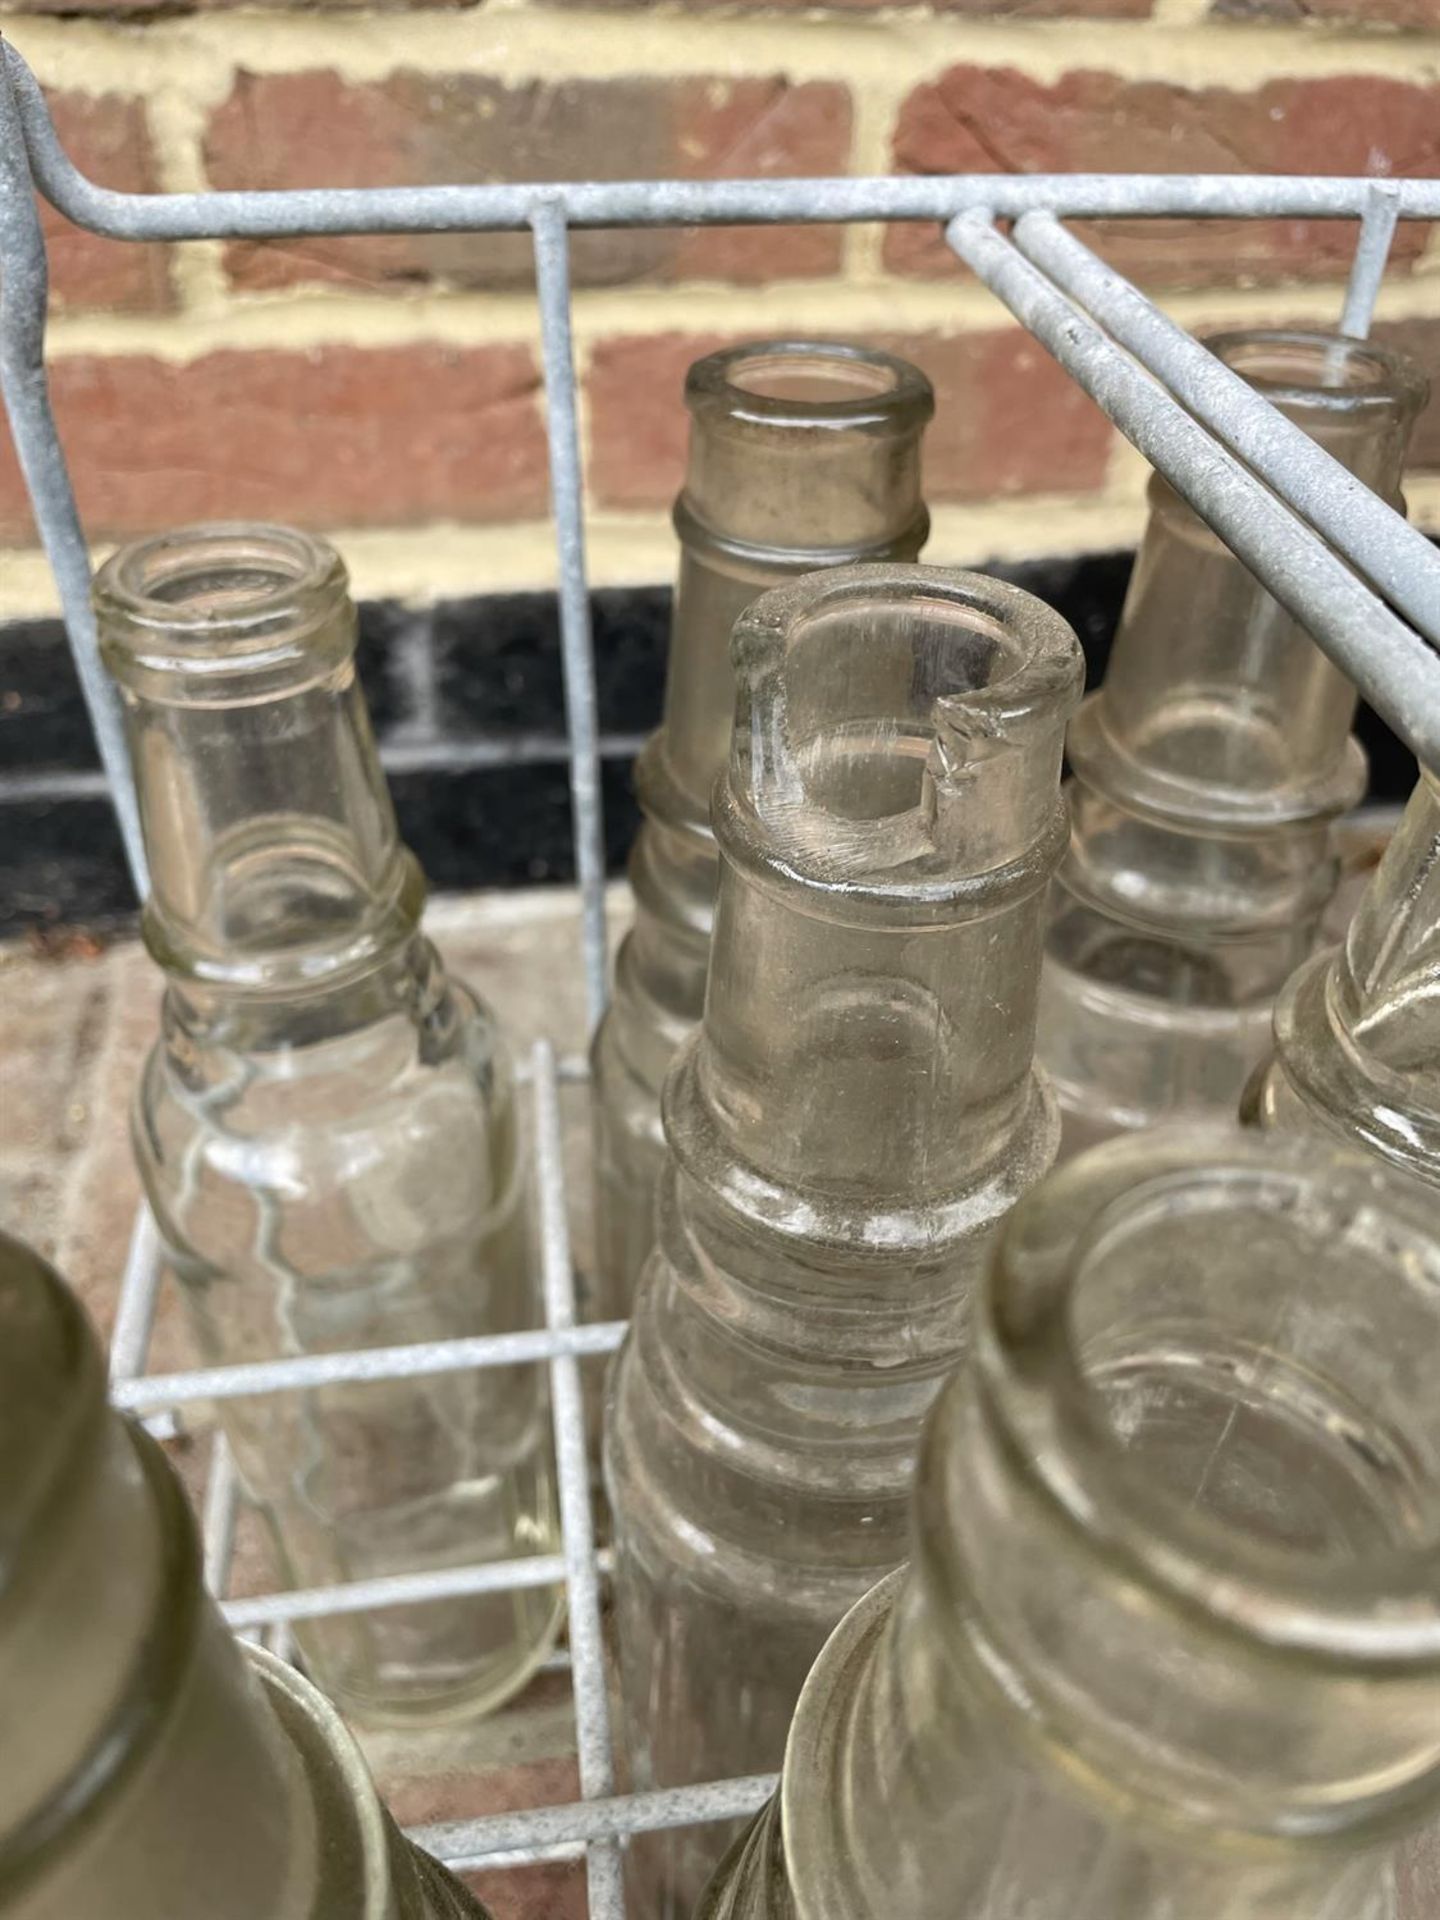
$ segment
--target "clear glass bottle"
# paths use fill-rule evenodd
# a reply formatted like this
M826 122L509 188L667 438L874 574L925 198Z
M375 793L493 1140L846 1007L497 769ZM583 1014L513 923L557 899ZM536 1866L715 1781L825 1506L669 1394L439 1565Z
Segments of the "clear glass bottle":
M424 881L398 835L354 668L356 621L341 560L324 542L279 528L222 525L185 530L122 549L95 584L103 650L123 696L152 880L144 938L167 977L161 1037L145 1068L133 1122L139 1170L208 1364L516 1330L540 1320L528 1189L509 1060L492 1014L445 973L419 926ZM552 1551L556 1521L545 1383L538 1368L515 1367L325 1388L220 1407L246 1489L270 1525L286 1575L303 1587ZM407 1722L477 1712L508 1698L538 1666L556 1633L562 1595L547 1587L304 1621L295 1632L308 1665L344 1711L368 1720Z
M1423 771L1402 820L1361 899L1342 943L1310 959L1288 982L1275 1005L1273 1058L1252 1079L1241 1116L1262 1126L1328 1132L1369 1149L1396 1168L1440 1188L1440 788L1434 775Z
M1064 726L1079 696L1083 667L1076 636L1056 613L1017 588L976 575L896 564L817 573L756 600L734 631L738 698L730 770L714 795L720 874L705 1021L668 1078L658 1239L611 1386L606 1474L615 1522L615 1600L631 1768L638 1787L719 1779L778 1767L798 1688L811 1661L846 1608L904 1556L909 1488L922 1417L965 1340L968 1297L1004 1213L1052 1161L1059 1138L1054 1098L1033 1065L1034 1010L1048 881L1066 841L1059 778ZM686 1916L726 1838L708 1826L637 1838L629 1853L637 1914Z
M1267 1043L1274 995L1311 948L1340 872L1332 822L1364 791L1365 758L1349 731L1357 698L1351 683L1159 475L1150 485L1151 515L1103 686L1087 699L1068 734L1073 840L1057 882L1041 992L1038 1051L1055 1083L1065 1119L1064 1152L1171 1117L1228 1118ZM1213 337L1212 350L1360 479L1396 504L1408 435L1428 389L1415 364L1394 349L1320 333L1245 331Z
M481 1907L445 1872L406 1844L382 1808L358 1750L332 1708L300 1675L257 1650L240 1650L203 1587L199 1540L182 1488L154 1441L107 1409L102 1354L77 1302L49 1268L20 1244L0 1235L0 1686L5 1737L0 1745L0 1914L13 1920L484 1920Z
M1404 1828L1440 1814L1440 1408L1432 1379L1440 1338L1440 1226L1428 1196L1340 1149L1199 1125L1116 1140L1061 1169L1014 1211L977 1304L974 1350L935 1407L917 1473L913 1561L852 1611L812 1670L790 1734L781 1789L701 1902L702 1920L1270 1920L1423 1920L1437 1912L1433 1852L1396 1858Z
M732 348L699 360L689 370L684 395L691 418L688 472L673 514L681 555L663 722L637 762L636 783L645 818L629 865L637 918L618 955L614 996L593 1048L597 1270L593 1310L601 1319L628 1315L636 1280L654 1239L655 1190L664 1156L659 1101L666 1071L702 1013L717 873L710 794L726 763L735 696L729 641L736 618L760 592L823 566L917 557L929 529L921 492L920 438L935 403L926 377L904 360L857 346L775 340Z

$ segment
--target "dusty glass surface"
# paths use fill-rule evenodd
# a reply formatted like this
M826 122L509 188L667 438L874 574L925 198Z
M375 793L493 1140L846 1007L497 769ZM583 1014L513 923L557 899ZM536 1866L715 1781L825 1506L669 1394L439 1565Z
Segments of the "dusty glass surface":
M355 618L341 561L324 543L275 527L189 530L122 550L99 574L96 592L105 656L122 689L152 877L144 937L167 978L161 1037L144 1071L133 1123L138 1165L207 1364L337 1351L531 1327L540 1320L528 1190L509 1060L490 1011L447 975L419 927L424 882L397 832L354 669ZM240 1470L295 1585L314 1586L552 1550L557 1533L543 1372L526 1367L330 1387L220 1407ZM346 1711L374 1721L421 1720L480 1711L513 1694L541 1661L555 1633L562 1597L546 1588L296 1623L312 1672Z
M1248 1075L1266 1050L1274 995L1310 950L1339 873L1332 821L1364 791L1364 755L1349 733L1356 692L1301 628L1158 475L1150 484L1151 515L1103 686L1086 701L1070 730L1072 843L1056 885L1041 993L1038 1052L1054 1079L1065 1119L1064 1151L1169 1117L1230 1118ZM1394 350L1324 334L1255 331L1216 336L1211 349L1368 486L1400 505L1398 488L1408 435L1428 389L1414 362Z
M1440 1231L1429 1195L1335 1146L1196 1126L1110 1142L1058 1172L1015 1210L977 1305L974 1350L936 1406L917 1473L913 1561L854 1609L815 1666L794 1720L780 1793L701 1903L700 1920L1429 1920L1440 1907L1433 1823L1440 1808L1440 1411L1432 1379L1440 1335Z
M103 1358L77 1303L47 1266L18 1243L0 1236L0 1712L0 1911L10 1920L471 1920L483 1911L448 1875L410 1849L382 1809L357 1748L329 1704L294 1671L255 1651L248 1664L202 1585L199 1540L181 1487L153 1441L107 1409Z
M717 1779L778 1766L795 1698L809 1664L844 1611L905 1552L908 1493L922 1418L964 1341L970 1293L1004 1213L1053 1160L1059 1132L1053 1097L1033 1065L1034 1012L1047 883L1065 843L1059 772L1064 725L1078 698L1083 662L1071 628L1030 594L981 576L899 564L818 573L756 600L735 628L737 707L730 766L714 797L720 876L705 1019L665 1086L666 1166L659 1193L659 1233L612 1385L606 1471L616 1526L616 1603L630 1762L637 1786ZM686 1915L726 1837L710 1826L636 1838L628 1854L637 1915Z
M1288 1130L1318 1128L1363 1146L1403 1171L1440 1188L1440 790L1433 775L1423 772L1398 828L1356 909L1343 943L1308 961L1287 984L1275 1006L1273 1055L1247 1089L1242 1116L1259 1124Z
M655 1189L663 1159L659 1095L672 1058L701 1017L718 870L710 817L710 793L726 762L735 698L729 639L737 616L759 592L823 566L917 555L929 529L920 489L920 435L934 408L930 385L916 368L889 355L856 347L783 340L727 349L692 365L684 393L691 420L688 473L673 514L682 552L662 724L637 763L636 782L645 817L629 866L637 919L618 956L614 996L594 1048L597 1264L594 1310L599 1318L628 1315L639 1270L654 1241Z

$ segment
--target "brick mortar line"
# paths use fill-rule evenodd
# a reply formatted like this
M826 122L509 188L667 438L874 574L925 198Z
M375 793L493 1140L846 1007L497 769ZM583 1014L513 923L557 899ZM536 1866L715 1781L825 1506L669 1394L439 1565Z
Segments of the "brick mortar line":
M565 734L496 728L487 732L454 731L418 742L407 742L391 734L378 740L382 766L392 775L509 771L518 768L569 764L569 746ZM105 797L109 790L108 778L98 766L35 769L0 769L0 806ZM632 760L646 737L641 733L601 732L596 743L602 760ZM4 636L4 625L0 622L0 641Z
M1201 26L1211 23L1211 0L1153 0L1152 11L1148 24L1162 26Z
M397 599L421 605L441 599L523 591L554 591L553 528L546 519L508 525L457 525L378 529L334 529L328 534L348 559L358 598ZM925 557L937 563L961 564L1077 556L1135 546L1145 521L1142 462L1122 491L1078 495L1028 496L974 504L940 503L933 508L933 530ZM660 507L641 513L596 512L587 517L593 587L647 586L672 581L676 568L676 549L666 510ZM44 556L37 549L0 549L0 600L10 621L55 617L56 607ZM1411 521L1440 536L1440 472L1409 475L1405 484ZM97 559L110 549L98 544Z
M368 350L434 345L460 349L523 343L538 348L538 321L532 295L520 292L353 293L317 291L276 296L234 297L177 315L56 314L49 325L48 347L54 361L73 357L152 358L183 366L214 352L306 351L319 346ZM932 332L947 337L989 332L1017 324L979 282L876 277L872 279L768 283L759 289L701 282L654 288L579 290L574 305L576 361L582 387L597 345L615 339L664 333L770 333L776 331ZM1338 319L1345 290L1341 281L1180 290L1160 297L1162 307L1185 326L1285 318L1332 325ZM1381 320L1440 318L1440 272L1394 277L1382 290L1378 312Z
M865 74L851 88L853 117L850 164L852 176L887 175L892 169L891 143L903 100L888 81L874 82ZM878 223L855 223L845 230L843 261L844 277L850 282L868 281L882 275L886 227Z
M554 530L547 518L515 523L435 524L410 528L331 528L327 533L347 559L360 598L396 597L422 605L436 599L485 593L553 589L555 571ZM1024 496L969 504L941 502L933 506L930 554L937 559L1013 558L1099 551L1134 541L1143 511L1133 498L1111 500L1098 493ZM636 586L671 580L677 568L677 551L666 507L635 511L591 510L586 519L593 586ZM37 549L0 549L0 602L11 619L54 617L56 601L44 557ZM94 549L97 562L110 552L114 543L97 541ZM1440 477L1436 480L1436 518L1440 521Z
M954 16L904 12L873 17L746 13L740 35L733 14L647 17L642 57L634 19L608 12L529 7L468 12L345 13L343 35L329 16L233 12L165 20L119 31L101 21L10 15L5 30L47 83L92 91L146 91L165 80L183 84L199 108L224 98L237 68L272 74L324 67L358 84L383 79L398 69L482 75L508 83L711 74L739 80L781 72L797 80L831 80L885 90L897 105L917 83L955 63L1013 67L1042 83L1081 67L1176 85L1230 85L1247 92L1272 79L1358 74L1419 81L1440 76L1440 37L1312 30L1252 23L1070 20L1011 22L965 18L961 37Z
M359 598L397 598L424 605L436 599L554 588L553 527L546 519L509 524L448 524L406 528L336 528L327 533L347 558ZM975 503L936 502L927 558L962 564L983 560L1061 557L1133 545L1144 522L1144 497L1132 484L1117 492L1020 496ZM593 587L649 585L673 579L678 558L666 508L641 511L596 511L587 517ZM0 575L8 617L16 620L54 616L54 597L43 555L34 549L0 550ZM1440 473L1424 472L1407 477L1406 490L1412 522L1440 534ZM96 559L109 552L109 543L97 543Z
M1006 64L1042 80L1076 67L1096 67L1125 77L1236 83L1244 91L1274 74L1379 72L1409 78L1440 74L1440 39L1393 41L1247 26L1209 22L1204 25L1086 21L1083 49L1076 22L968 22L963 48L957 46L949 19L908 11L871 18L748 14L742 52L731 16L650 19L643 67L636 61L633 23L613 15L508 6L502 0L483 14L346 14L346 35L336 36L328 19L290 14L206 16L151 24L120 37L106 23L20 15L19 43L44 79L70 86L146 92L161 184L172 191L204 187L203 139L208 113L228 96L238 66L274 74L326 66L354 81L379 79L398 68L483 74L510 82L713 72L735 80L781 72L796 80L828 79L847 85L854 105L851 172L887 170L891 135L903 102L915 86L962 54L977 64ZM176 250L173 281L180 313L208 321L227 310L222 244L201 241ZM884 230L861 224L847 231L839 283L866 283L880 272ZM564 64L555 69L555 20L564 20Z
M204 133L210 111L217 103L169 77L146 93L146 111L159 185L167 193L206 190L209 186L203 155ZM223 242L204 241L170 249L168 272L180 314L203 313L224 306L230 295L225 273Z

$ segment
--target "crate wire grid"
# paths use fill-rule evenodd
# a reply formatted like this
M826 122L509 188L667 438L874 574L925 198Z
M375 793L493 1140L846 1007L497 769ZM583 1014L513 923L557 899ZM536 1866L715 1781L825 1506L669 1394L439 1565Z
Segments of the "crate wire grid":
M734 181L599 182L140 195L101 188L80 174L62 148L37 82L12 47L0 49L0 385L140 898L147 870L116 695L98 660L87 547L50 405L44 356L48 269L35 192L81 227L121 240L529 229L533 240L557 560L575 853L582 905L581 959L592 1028L607 1000L604 870L595 689L584 548L583 489L572 344L569 236L571 228L896 220L942 223L951 249L1065 368L1299 620L1429 767L1440 763L1440 557L1430 543L1060 224L1065 218L1346 218L1359 225L1340 329L1366 336L1398 220L1440 219L1440 181L1265 176L1056 175ZM290 1622L318 1615L565 1581L568 1594L571 1668L581 1800L414 1830L414 1837L453 1868L525 1865L586 1855L592 1920L624 1920L620 1845L628 1834L743 1815L763 1804L774 1777L618 1794L599 1612L606 1558L595 1550L578 1361L618 1347L624 1323L577 1324L559 1113L559 1086L587 1073L541 1040L520 1072L532 1091L546 1326L515 1333L161 1374L144 1372L162 1272L157 1229L142 1206L126 1259L111 1354L112 1400L163 1430L185 1407L236 1397L528 1361L549 1366L563 1537L562 1553L221 1602L234 1629L288 1649ZM207 1579L218 1596L226 1592L239 1493L232 1456L218 1433L201 1514Z

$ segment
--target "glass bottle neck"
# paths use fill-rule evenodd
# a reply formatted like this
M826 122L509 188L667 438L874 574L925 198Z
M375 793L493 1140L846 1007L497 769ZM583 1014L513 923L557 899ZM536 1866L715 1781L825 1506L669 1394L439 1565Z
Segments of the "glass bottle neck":
M1440 1785L1440 1614L1426 1567L1440 1521L1440 1425L1420 1371L1396 1363L1440 1332L1440 1249L1425 1200L1406 1186L1306 1142L1179 1128L1080 1159L1017 1208L977 1321L975 1359L936 1412L917 1482L915 1574L895 1627L908 1721L943 1741L944 1698L978 1700L1010 1722L1024 1765L1060 1765L1100 1804L1113 1794L1194 1828L1265 1838L1376 1833L1433 1800Z
M816 569L859 561L916 558L929 529L921 492L920 437L934 407L929 385L914 367L883 353L822 343L782 341L730 349L695 363L686 381L686 401L691 417L687 475L673 515L682 551L661 737L663 774L647 786L646 809L705 833L711 789L725 766L735 699L729 640L738 615L761 591Z
M244 1671L238 1649L203 1587L198 1535L182 1487L153 1440L108 1410L100 1349L73 1296L27 1249L0 1239L0 1308L10 1344L2 1367L6 1484L0 1490L0 1583L4 1596L0 1681L8 1721L25 1732L0 1753L0 1906L18 1918L206 1910L216 1917L309 1910L314 1859L306 1853L286 1745ZM208 1824L216 1829L204 1846L194 1836Z
M1070 735L1071 764L1084 784L1156 820L1240 831L1323 820L1351 805L1363 789L1364 759L1348 735L1356 700L1354 689L1296 622L1158 475L1150 487L1151 514L1102 690L1087 702ZM1409 433L1425 393L1425 381L1404 357L1377 346L1323 335L1254 332L1220 337L1210 343L1217 355L1366 484L1403 508L1398 490Z
M1074 635L1047 609L1001 584L930 568L841 568L763 597L742 619L735 640L740 689L730 771L716 787L713 822L722 857L709 983L694 1075L718 1131L737 1160L778 1182L876 1209L971 1191L1029 1106L1045 887L1065 848L1065 818L1057 787L1064 727L1081 671Z
M146 937L157 960L172 976L239 991L295 994L356 975L414 931L421 901L421 878L400 842L355 668L356 617L339 557L321 543L278 527L201 527L124 549L102 569L95 587L102 651L120 687L152 880Z
M136 782L152 877L152 896L146 907L146 940L159 964L174 975L237 990L299 992L350 976L391 952L418 924L423 882L399 838L352 664L348 660L321 681L243 709L174 705L127 693L126 705Z
M1023 1199L1009 1220L989 1286L976 1297L974 1347L933 1412L917 1472L913 1562L853 1610L814 1667L792 1726L783 1787L786 1855L798 1916L903 1911L921 1920L992 1911L1062 1920L1391 1920L1385 1849L1440 1799L1440 1622L1431 1563L1440 1515L1440 1454L1427 1359L1440 1325L1440 1248L1428 1203L1410 1187L1317 1146L1194 1127L1127 1140L1075 1161Z
M969 1184L1008 1142L1029 1103L1046 887L1064 849L1063 817L1053 804L1048 828L1022 859L941 924L915 926L899 912L892 921L857 925L830 916L799 885L787 892L722 856L706 1007L695 1065L698 1087L733 1154L783 1184L808 1184L862 1206L948 1195Z

